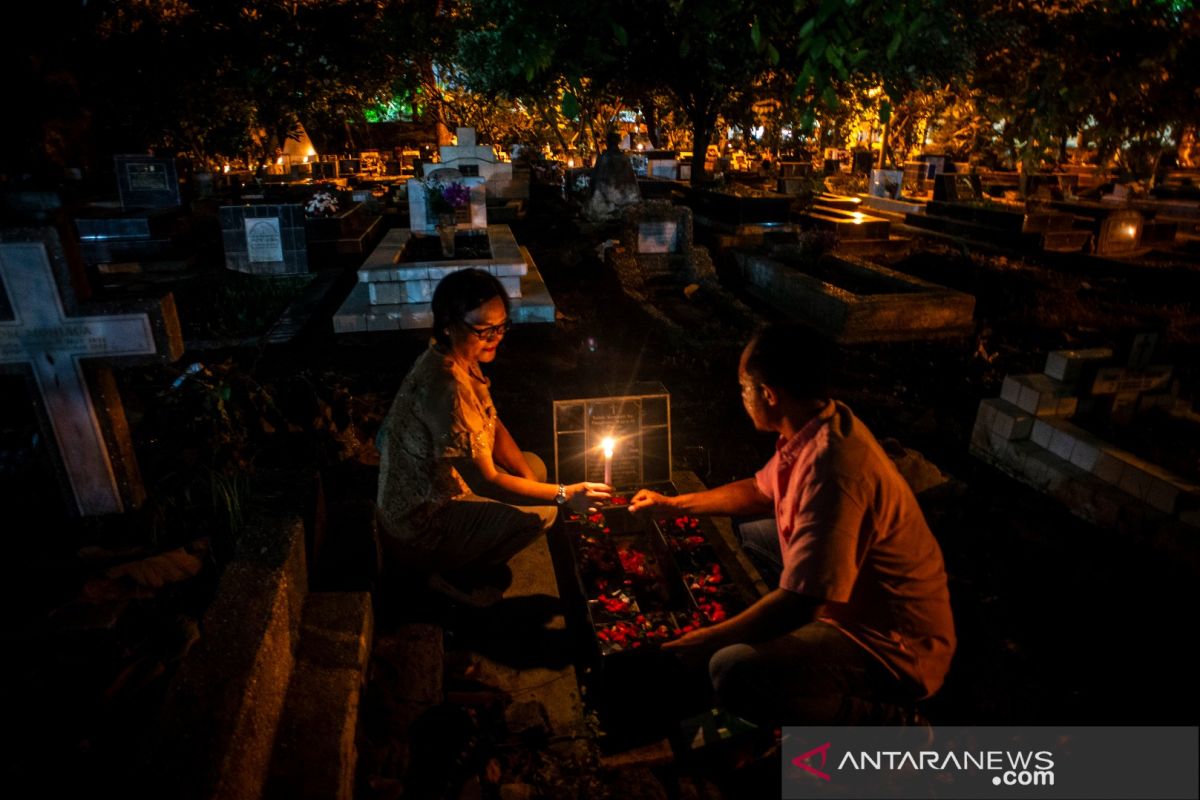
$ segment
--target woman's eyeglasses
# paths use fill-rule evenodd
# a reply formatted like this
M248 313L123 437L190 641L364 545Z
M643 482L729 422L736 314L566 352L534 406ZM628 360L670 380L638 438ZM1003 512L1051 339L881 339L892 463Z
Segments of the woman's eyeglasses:
M513 326L511 319L506 319L505 321L496 325L481 327L476 327L464 322L465 327L475 336L485 341L494 341L507 333Z

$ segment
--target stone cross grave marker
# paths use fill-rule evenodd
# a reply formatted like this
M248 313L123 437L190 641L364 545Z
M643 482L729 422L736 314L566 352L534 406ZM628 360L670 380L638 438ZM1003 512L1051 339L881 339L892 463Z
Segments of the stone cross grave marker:
M110 369L111 365L176 360L182 353L182 339L172 297L123 305L120 312L81 314L70 286L70 266L57 231L53 226L0 230L0 285L14 318L0 320L0 370L26 375L32 385L34 402L48 438L57 444L59 470L68 487L73 509L80 515L115 513L140 505L144 495L120 399Z
M671 450L669 394L659 382L633 384L626 395L559 400L553 403L555 455L555 473L559 482L603 481L605 468L602 441L606 436L616 440L612 458L612 486L624 490L669 483L671 479Z

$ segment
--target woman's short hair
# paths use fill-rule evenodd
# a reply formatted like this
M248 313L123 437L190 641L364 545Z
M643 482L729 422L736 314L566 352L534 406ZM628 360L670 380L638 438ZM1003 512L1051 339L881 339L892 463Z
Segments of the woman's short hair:
M447 345L451 342L447 332L451 326L462 322L467 314L495 297L500 297L504 303L506 314L510 311L510 303L506 292L496 277L487 272L477 269L463 269L445 276L438 284L434 291L431 304L434 317L433 335L438 344Z
M747 374L756 382L786 391L796 399L804 400L829 398L834 370L834 346L812 329L796 323L769 324L760 330L751 341L744 368Z

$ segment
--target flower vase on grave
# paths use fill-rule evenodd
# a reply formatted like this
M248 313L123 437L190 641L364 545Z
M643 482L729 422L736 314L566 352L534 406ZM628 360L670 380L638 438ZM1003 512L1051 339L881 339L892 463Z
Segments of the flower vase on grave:
M448 258L455 256L456 216L452 214L438 214L437 230L440 238L442 252L443 256Z

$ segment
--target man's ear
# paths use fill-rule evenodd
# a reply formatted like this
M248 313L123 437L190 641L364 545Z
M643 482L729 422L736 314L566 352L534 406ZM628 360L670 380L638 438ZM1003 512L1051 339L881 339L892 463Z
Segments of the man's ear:
M773 407L777 405L779 401L779 394L771 386L764 384L760 384L760 389L764 403L769 406Z

